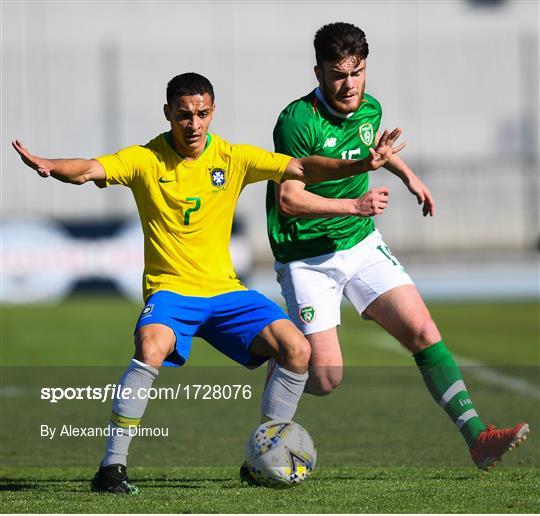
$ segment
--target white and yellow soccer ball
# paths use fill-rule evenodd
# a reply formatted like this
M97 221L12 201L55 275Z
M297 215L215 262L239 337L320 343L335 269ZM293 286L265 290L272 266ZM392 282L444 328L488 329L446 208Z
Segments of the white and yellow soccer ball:
M248 441L246 448L245 457L248 469L254 479L259 485L276 488L282 488L294 486L304 481L313 472L316 462L317 452L310 434L300 425L291 421L279 421L273 420L262 424L253 432Z

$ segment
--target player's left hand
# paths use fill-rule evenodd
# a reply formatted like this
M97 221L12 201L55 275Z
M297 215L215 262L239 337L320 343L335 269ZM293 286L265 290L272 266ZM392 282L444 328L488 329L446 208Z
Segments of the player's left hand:
M435 212L435 202L431 193L424 183L419 178L413 174L403 181L411 193L416 196L418 204L422 205L422 212L424 217L428 215L433 216Z
M371 156L370 166L371 170L375 170L385 165L388 160L395 154L401 151L406 145L406 141L395 147L393 146L397 139L398 139L402 132L401 128L396 128L389 133L386 129L381 136L377 132L376 147L369 149Z

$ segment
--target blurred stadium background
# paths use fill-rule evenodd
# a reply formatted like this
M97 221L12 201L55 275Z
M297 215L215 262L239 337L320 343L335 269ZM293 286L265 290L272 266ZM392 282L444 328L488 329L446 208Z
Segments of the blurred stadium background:
M162 112L166 82L179 72L196 71L205 75L215 84L217 111L211 130L232 142L247 142L272 150L272 127L283 106L314 88L312 36L319 26L332 21L350 21L365 29L370 46L367 90L381 101L384 110L383 127L403 126L408 146L403 155L432 190L438 205L435 219L424 221L413 197L385 170L372 174L372 185L388 184L391 188L391 206L376 222L395 254L402 260L427 298L497 297L538 298L539 286L538 253L540 231L538 146L539 4L535 1L456 1L448 2L211 2L26 2L2 2L2 139L1 144L2 302L48 301L63 297L73 289L73 282L108 288L112 277L121 291L136 299L139 291L142 253L130 191L117 187L101 191L91 185L78 188L50 180L41 180L24 167L8 142L19 137L34 153L52 157L98 156L137 142L143 144L167 127ZM234 255L240 271L252 286L278 297L265 230L264 184L248 187L239 200Z

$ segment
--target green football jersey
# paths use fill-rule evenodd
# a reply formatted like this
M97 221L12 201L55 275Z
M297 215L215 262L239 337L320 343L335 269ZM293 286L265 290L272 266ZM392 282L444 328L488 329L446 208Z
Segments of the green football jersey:
M328 106L317 88L308 95L294 101L281 112L273 133L276 152L298 157L317 155L340 159L362 159L369 156L369 148L375 146L375 136L381 121L381 106L377 100L366 93L358 110L348 116L340 116ZM372 218L348 216L309 219L283 216L279 212L275 198L274 183L269 182L267 186L266 206L267 210L267 229L272 250L277 261L285 263L295 260L308 258L351 248L374 231L374 224ZM332 198L358 198L369 190L369 176L365 174L305 186L306 190L323 197Z

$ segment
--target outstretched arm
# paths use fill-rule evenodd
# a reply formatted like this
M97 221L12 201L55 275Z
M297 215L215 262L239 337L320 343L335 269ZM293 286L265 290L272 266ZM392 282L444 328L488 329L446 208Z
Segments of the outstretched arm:
M428 215L433 216L435 211L435 202L430 191L426 186L414 173L408 166L399 156L393 155L386 163L384 167L402 180L412 194L416 196L418 204L422 205L422 211L424 216Z
M401 134L401 129L397 128L390 133L385 130L383 134L380 138L375 149L370 148L370 157L360 160L349 160L333 159L320 156L311 156L304 158L295 158L290 160L283 176L283 180L292 179L296 179L308 184L320 182L335 179L340 179L378 169L386 164L391 157L405 147L405 142L393 148L394 144Z
M378 140L376 149L370 149L370 156L363 160L335 160L316 156L295 160L290 165L293 169L291 174L298 174L297 167L309 178L295 177L300 180L289 179L276 186L276 203L282 215L306 218L323 218L350 215L364 217L379 215L387 208L389 192L387 187L374 188L358 198L352 199L342 199L326 198L305 190L305 183L309 183L311 168L317 166L321 175L328 174L327 166L333 167L328 177L322 180L346 177L378 168L404 147L405 143L394 148L393 145L401 133L401 129L396 129L389 134L386 130Z
M75 159L50 159L44 158L31 154L19 140L14 140L12 144L14 148L18 153L25 164L38 172L41 177L47 177L51 176L61 181L74 184L83 184L88 181L102 181L106 179L106 173L99 161L91 159L73 158Z

